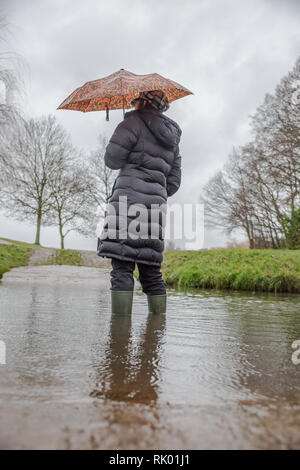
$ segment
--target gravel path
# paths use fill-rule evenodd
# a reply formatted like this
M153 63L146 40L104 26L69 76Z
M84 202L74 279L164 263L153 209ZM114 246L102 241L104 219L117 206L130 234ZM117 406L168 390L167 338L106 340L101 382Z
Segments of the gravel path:
M88 267L109 267L109 261L105 259L98 256L96 251L83 250L75 250L81 255L82 261L82 265ZM47 265L51 256L55 255L56 250L52 248L33 248L31 256L29 262L29 266L36 266Z
M32 251L29 261L29 266L47 265L49 257L55 253L55 249L51 248L33 248Z
M38 247L33 247L28 265L31 266L40 266L49 264L49 258L54 255L56 251L54 248ZM110 264L108 260L98 256L96 251L86 250L75 250L81 255L82 261L83 266L90 267L109 267ZM14 243L0 238L0 244L10 245L14 245Z

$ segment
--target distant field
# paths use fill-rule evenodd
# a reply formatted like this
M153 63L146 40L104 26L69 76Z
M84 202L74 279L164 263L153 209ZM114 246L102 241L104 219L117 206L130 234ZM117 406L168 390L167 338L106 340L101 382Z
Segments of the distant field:
M186 251L169 251L164 253L163 274L167 285L182 288L207 288L252 291L281 292L300 293L300 250L271 250L223 249L221 250Z

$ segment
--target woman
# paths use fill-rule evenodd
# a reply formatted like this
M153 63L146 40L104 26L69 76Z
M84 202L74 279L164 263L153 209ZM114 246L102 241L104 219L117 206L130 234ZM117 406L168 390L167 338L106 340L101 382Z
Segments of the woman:
M181 135L181 130L177 123L162 114L169 108L167 96L163 91L155 90L140 93L139 97L131 103L136 109L126 113L124 119L117 127L106 148L105 163L111 169L120 170L115 182L109 202L109 208L103 231L98 241L98 255L112 259L111 286L112 312L131 313L134 283L133 272L137 263L143 292L147 294L149 310L154 313L166 313L166 289L161 272L162 253L164 248L163 233L167 197L171 196L180 188L181 176L181 159L178 147ZM138 220L142 234L138 238L132 209L124 212L124 203L131 208L135 205L142 205ZM124 234L124 222L126 230ZM145 227L147 232L145 237Z

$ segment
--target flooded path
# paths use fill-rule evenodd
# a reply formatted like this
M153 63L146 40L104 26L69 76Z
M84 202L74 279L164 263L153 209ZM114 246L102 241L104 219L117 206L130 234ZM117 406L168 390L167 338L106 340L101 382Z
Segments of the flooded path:
M292 342L300 338L300 319L299 296L285 296L220 293L205 291L187 294L169 291L167 315L148 315L146 299L139 289L135 293L132 317L110 315L109 272L105 269L65 266L31 266L15 269L5 275L0 285L0 340L5 341L7 350L6 365L0 365L0 448L37 449L133 449L300 448L300 366L292 363Z

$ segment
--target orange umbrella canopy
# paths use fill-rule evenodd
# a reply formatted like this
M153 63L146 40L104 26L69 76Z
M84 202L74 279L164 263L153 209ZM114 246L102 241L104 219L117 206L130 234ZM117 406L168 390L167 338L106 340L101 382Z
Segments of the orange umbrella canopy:
M144 75L138 75L125 70L120 68L120 70L104 78L88 82L78 88L65 99L57 109L70 109L85 112L114 109L127 109L132 107L131 102L133 99L137 98L140 92L154 90L163 90L167 95L169 102L176 100L192 93L185 87L156 73Z

